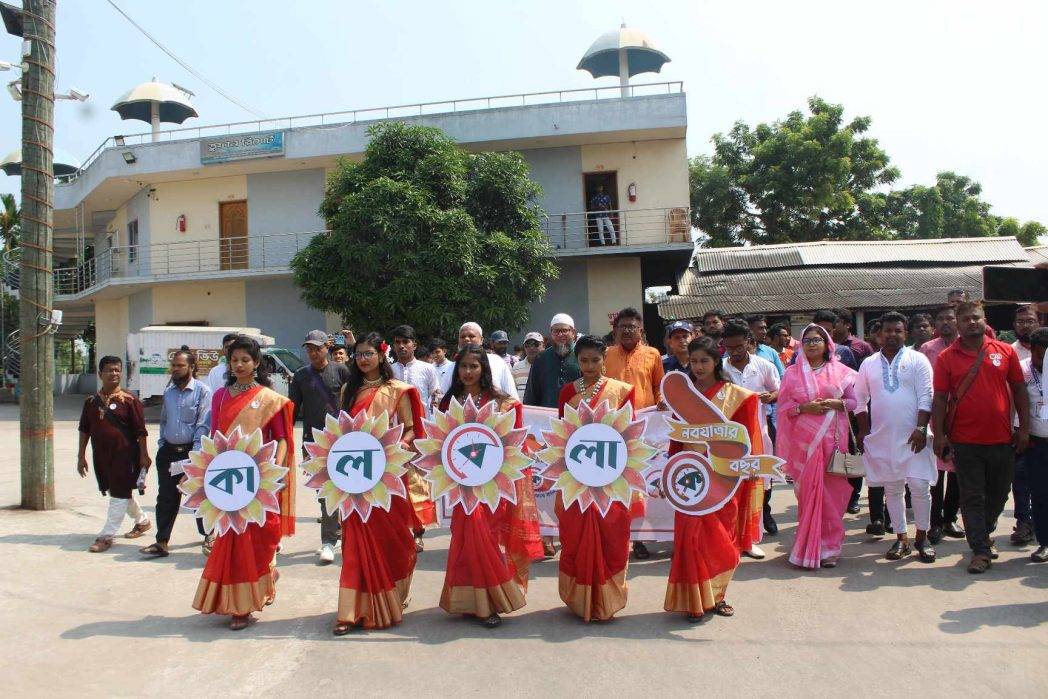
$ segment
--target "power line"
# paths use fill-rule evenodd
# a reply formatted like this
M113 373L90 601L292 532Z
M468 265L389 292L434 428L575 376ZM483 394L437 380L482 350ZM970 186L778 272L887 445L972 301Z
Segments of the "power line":
M176 55L148 32L123 10L112 0L106 0L115 9L147 38L154 44L191 74L204 83L217 93L235 105L259 118L264 118L262 114L247 106L224 91L197 71Z

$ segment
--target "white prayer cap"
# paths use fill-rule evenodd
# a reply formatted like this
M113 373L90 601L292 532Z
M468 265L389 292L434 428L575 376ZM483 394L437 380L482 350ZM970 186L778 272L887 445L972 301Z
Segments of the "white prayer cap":
M470 321L470 322L463 323L460 327L459 333L466 329L473 329L477 335L483 338L483 332L481 327L478 323Z
M567 325L574 329L575 325L574 321L571 316L565 313L559 313L554 315L550 323L551 328L556 325L561 324Z

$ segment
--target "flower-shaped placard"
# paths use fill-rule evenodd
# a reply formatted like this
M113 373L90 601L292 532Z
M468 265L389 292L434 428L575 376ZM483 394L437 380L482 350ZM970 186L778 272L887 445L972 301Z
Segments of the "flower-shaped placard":
M319 497L325 501L328 511L345 520L355 511L362 521L366 522L374 508L389 511L394 496L407 499L407 491L402 477L407 473L406 465L414 454L401 446L400 442L403 432L403 425L390 426L388 414L384 411L371 418L363 411L352 417L342 410L337 418L328 414L323 430L313 429L313 442L305 442L305 448L310 458L301 465L309 477L305 485L316 490Z
M452 397L447 412L435 411L433 420L424 420L427 438L416 440L415 446L421 454L413 461L433 486L433 498L446 497L449 509L460 506L470 515L481 502L494 512L502 499L516 503L515 482L525 476L524 471L533 461L521 448L528 433L526 428L514 429L515 411L499 412L496 403L492 401L479 408L471 397L463 403Z
M183 506L195 510L197 515L203 518L204 529L210 532L217 529L219 535L232 531L243 533L249 523L264 524L267 512L279 513L280 509L277 494L285 485L282 481L289 469L275 463L277 444L274 440L263 444L261 429L245 436L238 425L227 437L218 430L212 438L202 437L201 450L190 452L188 461L184 466L185 477L177 488L187 496Z
M577 409L566 405L564 418L550 421L551 430L543 433L548 446L536 455L547 464L542 473L543 478L554 481L553 488L560 491L566 507L577 501L582 511L596 505L602 516L606 515L613 501L629 505L633 491L644 493L645 485L642 473L648 466L647 462L658 454L658 450L641 439L646 425L644 419L634 421L632 406L626 405L616 410L611 409L607 401L603 401L594 409L584 400Z

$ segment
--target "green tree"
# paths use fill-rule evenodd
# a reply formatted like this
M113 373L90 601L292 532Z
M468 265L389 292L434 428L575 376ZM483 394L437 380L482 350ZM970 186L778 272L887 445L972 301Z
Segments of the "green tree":
M863 135L872 123L869 117L859 117L846 124L843 119L843 107L813 96L808 102L810 115L796 110L780 121L751 128L740 120L730 132L713 136L715 152L712 159L693 161L690 172L694 223L709 234L708 245L743 244L767 244L810 241L885 238L891 234L884 226L887 198L878 189L895 181L900 175L876 140Z
M0 240L2 244L1 252L6 252L18 246L20 230L20 211L13 194L2 194L0 198Z
M1027 247L1038 245L1042 237L1048 236L1048 228L1039 222L1031 220L1023 224L1020 230L1018 237L1021 244Z
M517 153L467 154L438 129L385 122L372 128L362 162L341 161L330 177L320 210L331 232L317 236L291 261L295 281L309 306L339 315L349 327L387 331L399 323L409 323L426 336L452 334L464 320L473 320L490 329L519 329L528 321L528 305L540 299L558 272L534 201L541 189L529 179L525 160Z

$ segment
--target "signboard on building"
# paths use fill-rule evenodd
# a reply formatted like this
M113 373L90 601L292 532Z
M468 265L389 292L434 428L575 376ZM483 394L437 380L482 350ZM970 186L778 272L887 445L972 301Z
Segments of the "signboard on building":
M284 141L285 131L270 131L257 133L200 139L200 155L202 165L213 164L245 159L283 156L285 152Z

